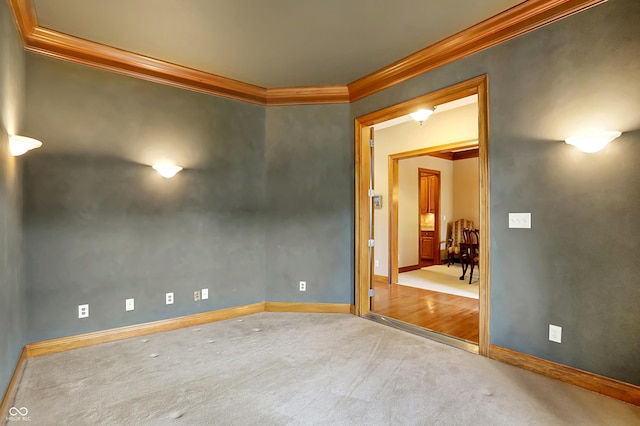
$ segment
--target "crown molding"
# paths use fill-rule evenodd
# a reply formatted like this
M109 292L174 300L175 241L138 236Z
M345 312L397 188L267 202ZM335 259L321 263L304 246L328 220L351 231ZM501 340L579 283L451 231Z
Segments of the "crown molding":
M349 103L349 92L347 86L328 86L306 87L276 88L266 90L267 106L275 106L311 104L330 104Z
M474 158L479 158L479 148L473 148L471 149L456 152L452 151L444 151L430 152L426 153L426 155L443 159L451 161L455 161Z
M7 0L13 12L19 32L25 47L28 45L28 35L32 33L35 27L37 27L37 21L34 3L33 0Z
M39 26L33 0L9 0L25 49L37 53L155 82L265 106L350 103L361 99L424 73L503 42L601 3L608 0L529 0L355 81L347 85L281 88L269 89L137 54L79 38Z
M37 26L28 37L28 44L25 49L46 55L116 72L127 75L233 99L264 105L266 101L266 89L261 87L177 65L64 34Z
M155 82L266 106L266 89L261 87L185 67L90 41L38 26L34 6L32 0L9 0L26 50L61 59Z
M496 45L604 2L608 0L528 0L516 6L404 58L349 84L350 101L353 102L403 82L419 75Z

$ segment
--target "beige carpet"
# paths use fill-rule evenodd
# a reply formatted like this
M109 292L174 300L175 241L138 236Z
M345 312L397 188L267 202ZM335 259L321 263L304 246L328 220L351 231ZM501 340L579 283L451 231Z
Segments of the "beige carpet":
M446 265L437 265L399 274L398 284L429 290L477 299L479 298L479 269L475 268L471 285L469 282L469 276L470 270L468 270L464 281L458 279L462 274L462 266L453 264L449 267Z
M90 347L28 360L14 406L27 409L33 425L411 425L640 425L640 408L476 355L350 315L326 314L262 313L236 319Z

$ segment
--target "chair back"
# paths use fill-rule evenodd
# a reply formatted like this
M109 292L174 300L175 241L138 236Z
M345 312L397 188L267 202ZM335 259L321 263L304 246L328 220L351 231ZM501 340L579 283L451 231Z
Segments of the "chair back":
M455 247L459 246L460 243L465 241L464 234L464 229L473 229L473 221L464 219L460 219L453 222L451 238L452 240L452 246Z
M477 229L473 229L465 228L463 231L464 242L470 244L478 244L479 242L479 230Z

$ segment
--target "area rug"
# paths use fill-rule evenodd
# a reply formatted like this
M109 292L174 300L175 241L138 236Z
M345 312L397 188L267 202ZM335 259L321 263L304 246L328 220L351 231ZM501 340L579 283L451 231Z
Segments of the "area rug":
M469 283L469 270L464 281L458 279L462 274L462 267L459 265L452 265L448 268L447 265L436 265L416 270L399 274L398 284L408 286L455 295L471 298L479 299L479 269L475 269L471 285Z

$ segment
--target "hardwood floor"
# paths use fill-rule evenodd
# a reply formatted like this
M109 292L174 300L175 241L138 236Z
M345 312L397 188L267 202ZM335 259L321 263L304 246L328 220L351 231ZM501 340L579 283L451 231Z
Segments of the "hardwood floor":
M385 282L378 280L374 280L374 287L375 291L372 303L372 311L378 314L477 344L479 337L479 301L475 299L442 293L396 284L389 285Z

